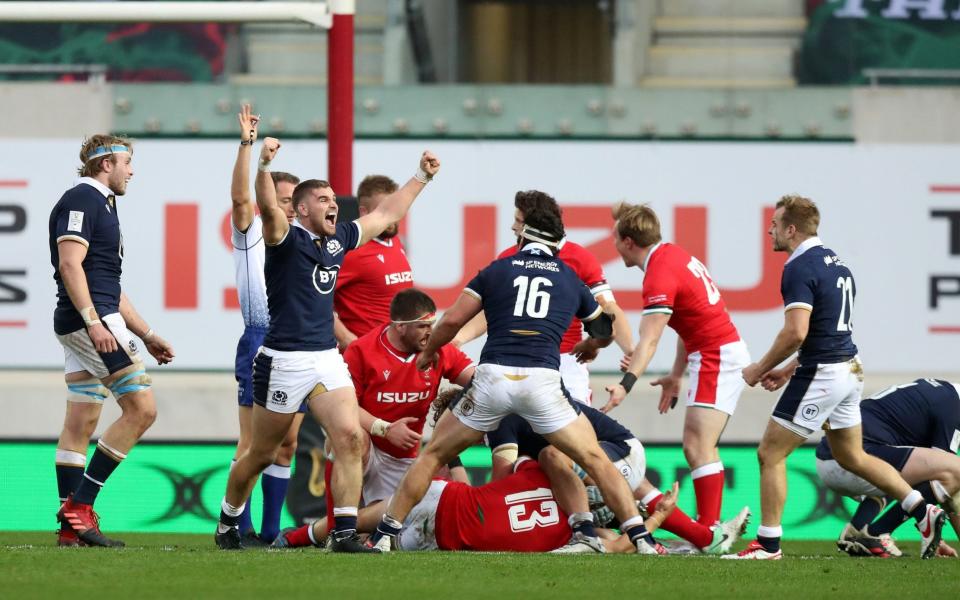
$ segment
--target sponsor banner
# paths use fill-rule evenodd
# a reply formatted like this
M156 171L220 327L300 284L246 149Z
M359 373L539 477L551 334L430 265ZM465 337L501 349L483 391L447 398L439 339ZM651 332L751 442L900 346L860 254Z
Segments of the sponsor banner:
M955 150L949 146L861 146L852 144L449 141L358 141L354 180L371 173L385 173L404 183L425 147L438 153L443 170L417 201L405 223L405 238L416 284L430 293L442 308L451 306L469 279L512 242L513 198L517 190L538 188L554 194L563 207L568 236L598 256L619 302L636 330L641 308L642 271L624 267L612 243L610 207L619 200L648 203L660 214L664 239L684 245L707 266L754 358L766 351L783 322L779 284L784 255L772 252L766 231L776 200L785 193L799 193L817 200L822 210L821 238L854 270L857 293L852 327L867 370L938 372L956 369L954 353L960 328L960 177L955 176ZM235 141L152 141L136 143L133 179L117 205L124 235L124 290L152 327L174 345L177 369L231 369L242 325L236 296L229 230L229 179L236 152ZM48 218L52 206L73 181L78 141L7 140L0 147L0 337L0 367L62 367L62 351L51 332L55 292L48 246ZM275 167L307 177L324 176L325 142L300 140L285 143ZM666 335L651 369L667 370L672 363L675 338ZM595 369L616 370L621 353L614 346L602 352ZM466 350L476 359L480 345L474 342Z
M217 518L234 449L232 445L173 445L141 444L130 454L99 495L96 506L106 532L136 531L210 533ZM2 481L4 510L0 515L0 530L54 530L57 505L57 491L53 465L55 443L0 443L0 459L6 466ZM786 536L791 539L835 539L856 505L821 486L815 470L814 448L805 446L797 450L788 460L789 498L783 521ZM731 518L744 506L750 506L757 515L752 522L759 523L759 474L754 447L722 448L726 477L723 518ZM680 482L681 492L679 504L688 514L696 515L694 490L680 445L647 447L648 480L666 490L675 480ZM322 455L298 455L293 480L321 507L324 493ZM490 453L486 447L473 447L461 456L475 486L489 479ZM253 523L259 526L261 505L259 486L255 486L252 501ZM896 532L897 539L917 539L916 529L908 524ZM293 518L285 510L281 527L294 525ZM292 485L290 495L305 495Z
M809 22L804 38L799 73L801 83L824 84L843 84L862 83L868 79L863 72L864 68L952 70L960 68L960 2L956 0L808 0ZM927 79L912 77L900 81L906 84L933 82L942 85L946 80L931 77ZM897 81L895 76L886 76L884 82Z

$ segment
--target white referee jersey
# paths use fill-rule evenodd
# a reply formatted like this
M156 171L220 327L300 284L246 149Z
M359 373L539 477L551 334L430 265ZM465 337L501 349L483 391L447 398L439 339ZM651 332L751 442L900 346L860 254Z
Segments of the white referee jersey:
M270 322L267 301L264 271L265 255L261 216L255 215L246 232L239 232L231 220L231 233L237 290L242 316L246 327L268 328Z

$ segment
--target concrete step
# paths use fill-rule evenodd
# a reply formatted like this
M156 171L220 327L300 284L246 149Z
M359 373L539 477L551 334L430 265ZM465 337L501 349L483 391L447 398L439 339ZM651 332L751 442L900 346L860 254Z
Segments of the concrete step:
M730 17L800 17L804 15L804 0L658 0L658 14L665 16L707 16Z
M793 77L785 78L756 78L746 79L702 77L683 77L652 76L640 78L640 87L663 89L776 89L791 88L796 86L796 81Z
M792 50L787 47L685 47L657 46L649 50L649 63L648 76L653 77L705 78L732 79L787 79L793 77Z
M737 18L723 17L697 17L657 17L654 21L654 32L656 36L701 34L705 35L731 35L756 37L785 35L798 36L802 35L806 28L807 19L800 17L741 17Z

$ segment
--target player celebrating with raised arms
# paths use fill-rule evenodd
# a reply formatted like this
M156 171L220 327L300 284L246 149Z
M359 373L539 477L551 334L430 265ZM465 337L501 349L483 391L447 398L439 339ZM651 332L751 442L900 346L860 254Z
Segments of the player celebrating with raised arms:
M488 336L472 383L462 400L441 417L428 445L409 469L395 493L372 541L382 549L389 549L388 539L397 535L409 511L427 492L434 474L467 447L481 439L485 432L494 430L509 413L519 414L531 423L532 428L578 463L598 484L638 552L656 553L633 500L630 488L601 449L590 423L571 406L562 388L559 371L561 339L574 315L583 321L594 346L607 346L612 340L612 318L603 312L593 295L572 270L554 255L565 233L561 219L553 213L545 212L527 216L516 255L496 260L478 274L442 318L416 363L424 370L433 366L439 349L451 340L462 326L483 309L488 326ZM580 528L584 535L597 537L590 528Z
M668 325L677 331L678 337L675 360L670 374L651 383L662 387L659 409L664 414L677 403L684 369L690 368L683 437L683 451L690 468L695 490L698 522L710 527L720 520L725 472L718 451L718 442L729 419L733 414L744 386L740 370L751 362L746 346L732 322L719 291L703 264L679 246L662 242L659 219L648 206L620 203L613 209L615 246L627 267L638 267L644 272L643 289L643 310L637 346L632 354L621 382L606 388L610 395L608 403L602 409L605 413L619 405L645 370L655 353L662 333Z
M417 196L439 170L439 161L431 152L423 152L416 175L375 210L350 223L337 223L338 205L328 182L314 179L301 182L292 193L297 220L291 225L278 205L269 167L281 145L277 139L265 138L254 190L262 218L266 255L265 272L270 321L269 332L254 362L254 402L251 445L231 470L215 538L222 550L243 548L237 524L258 474L272 463L296 413L303 402L309 402L311 413L323 426L336 456L333 477L333 492L337 502L331 550L345 552L370 552L356 536L356 518L362 483L361 454L364 433L359 422L357 398L347 367L339 353L333 331L333 290L345 254L380 234L387 226L403 218Z
M757 450L760 466L762 517L756 540L740 553L723 557L738 559L781 559L781 521L787 493L786 458L818 429L824 428L834 458L840 466L864 479L900 502L903 508L916 519L921 535L921 558L930 558L938 548L945 514L940 508L924 502L921 492L914 490L890 464L865 452L863 446L860 405L863 382L863 370L852 336L852 314L856 291L852 271L817 237L820 215L816 204L803 196L787 195L779 200L768 232L772 239L774 250L790 253L782 275L781 291L785 305L785 323L771 347L759 362L750 365L743 370L743 378L751 387L763 381L763 387L772 391L786 384ZM781 369L775 368L795 352L797 356Z

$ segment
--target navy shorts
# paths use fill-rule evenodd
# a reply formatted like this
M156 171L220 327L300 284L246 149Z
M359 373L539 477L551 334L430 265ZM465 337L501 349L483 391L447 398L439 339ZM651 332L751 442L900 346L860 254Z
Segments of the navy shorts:
M253 386L252 382L253 366L253 361L269 329L247 326L238 342L235 361L235 378L238 384L238 390L237 397L239 405L249 407L253 406Z
M869 442L865 441L863 445L865 452L886 462L892 466L898 471L902 470L915 448L911 446L894 446Z

